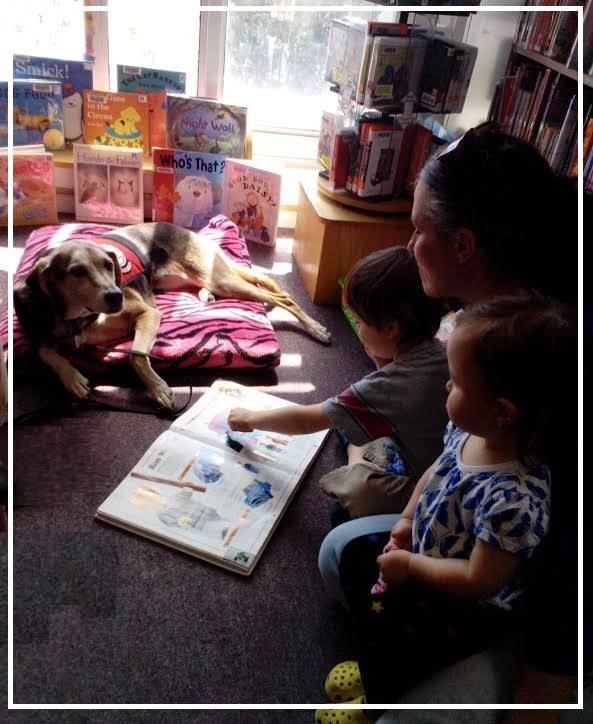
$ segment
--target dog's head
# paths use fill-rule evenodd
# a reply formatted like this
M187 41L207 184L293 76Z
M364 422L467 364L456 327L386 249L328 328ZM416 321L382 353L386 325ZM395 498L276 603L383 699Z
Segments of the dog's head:
M35 336L49 336L56 321L74 319L93 314L111 314L119 312L123 305L123 293L119 287L121 280L120 267L115 253L104 250L100 245L84 241L68 241L53 249L46 250L38 259L29 274L14 287L15 310L24 328Z

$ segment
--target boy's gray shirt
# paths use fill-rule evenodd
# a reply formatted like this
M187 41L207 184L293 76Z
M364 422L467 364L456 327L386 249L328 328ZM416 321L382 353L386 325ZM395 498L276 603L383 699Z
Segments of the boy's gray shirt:
M333 423L352 444L359 446L379 437L391 437L414 475L418 477L438 458L443 448L443 435L448 419L445 406L447 395L445 386L449 376L445 344L436 339L421 343L395 361L366 376L339 395L323 402L322 407Z

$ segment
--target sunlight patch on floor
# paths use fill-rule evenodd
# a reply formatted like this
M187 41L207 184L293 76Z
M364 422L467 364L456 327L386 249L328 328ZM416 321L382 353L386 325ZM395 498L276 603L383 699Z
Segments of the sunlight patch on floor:
M275 385L263 386L249 385L249 388L263 392L267 392L271 394L306 394L315 391L316 386L309 382L286 382ZM94 391L102 393L116 393L124 389L131 389L116 386L104 385L93 386ZM189 386L179 386L171 385L172 392L189 394L190 390ZM203 393L211 387L209 386L191 386L192 393Z
M281 353L280 367L289 367L294 368L302 366L302 355L298 353Z
M285 276L292 273L293 267L292 262L274 262L271 267L267 267L260 264L257 265L253 265L252 269L258 272L269 275L280 276Z
M267 314L268 317L272 322L277 321L292 321L298 324L296 318L286 310L282 308L278 307L274 307L273 309L268 311Z

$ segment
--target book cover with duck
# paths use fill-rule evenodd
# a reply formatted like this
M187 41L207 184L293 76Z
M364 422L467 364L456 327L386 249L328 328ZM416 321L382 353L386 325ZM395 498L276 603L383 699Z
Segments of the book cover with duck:
M247 108L225 104L219 101L175 95L167 95L167 141L170 148L244 158L245 154Z
M84 143L114 148L122 148L143 149L145 155L149 155L150 151L149 118L150 107L148 94L127 93L123 92L114 93L94 90L84 90Z
M15 146L35 144L42 143L48 151L63 150L65 141L64 136L62 101L62 87L60 82L29 79L14 81L13 86L13 141Z
M13 55L13 75L15 80L23 78L39 78L60 82L62 86L64 125L65 142L67 146L75 142L81 142L83 137L82 117L83 103L83 90L93 88L93 63L88 61L77 61L57 59L39 56Z

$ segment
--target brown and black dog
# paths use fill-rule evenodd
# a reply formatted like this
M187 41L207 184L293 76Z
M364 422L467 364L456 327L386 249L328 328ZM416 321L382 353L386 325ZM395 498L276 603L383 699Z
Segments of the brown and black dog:
M188 229L162 222L123 227L104 235L103 239L134 250L148 262L146 272L122 287L118 255L96 241L70 240L41 254L29 274L15 285L14 297L17 316L31 340L38 345L40 358L57 374L67 390L83 400L90 394L89 381L57 351L60 343L97 345L134 334L133 350L139 353L131 355L130 363L146 387L148 393L159 405L171 409L174 398L169 387L152 368L147 354L153 347L162 315L155 306L153 290L167 286L192 283L209 291L214 297L256 301L286 309L297 318L312 337L324 343L329 343L330 333L307 314L269 278L250 269L232 264L214 241L200 236Z

